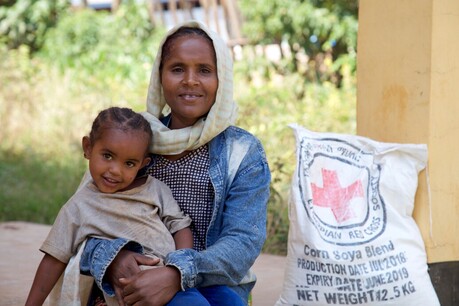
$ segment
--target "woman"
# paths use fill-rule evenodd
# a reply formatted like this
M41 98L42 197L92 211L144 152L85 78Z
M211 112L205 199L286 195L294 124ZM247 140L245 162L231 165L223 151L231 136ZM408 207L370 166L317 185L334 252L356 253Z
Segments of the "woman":
M146 168L146 173L154 176L168 185L181 208L193 220L191 228L194 236L194 249L179 250L169 253L165 260L166 266L140 271L139 265L155 265L150 259L132 251L136 246L135 242L119 239L110 241L95 239L88 240L81 262L82 271L92 274L99 286L109 293L114 291L119 303L146 305L164 305L178 292L192 287L203 291L224 285L247 305L248 296L255 283L255 276L248 271L260 253L266 237L266 206L269 196L270 174L264 151L259 141L249 133L232 125L235 120L237 108L232 97L232 60L225 43L215 34L196 22L189 22L171 30L165 38L157 55L151 76L145 116L153 129L152 161Z

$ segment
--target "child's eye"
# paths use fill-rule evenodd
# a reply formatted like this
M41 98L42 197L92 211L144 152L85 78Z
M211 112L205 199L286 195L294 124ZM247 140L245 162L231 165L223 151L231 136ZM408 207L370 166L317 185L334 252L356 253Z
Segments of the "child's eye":
M112 159L112 155L108 153L104 153L103 156L103 158L107 160L111 160Z
M132 168L135 167L135 163L133 162L126 162L126 164L128 168Z

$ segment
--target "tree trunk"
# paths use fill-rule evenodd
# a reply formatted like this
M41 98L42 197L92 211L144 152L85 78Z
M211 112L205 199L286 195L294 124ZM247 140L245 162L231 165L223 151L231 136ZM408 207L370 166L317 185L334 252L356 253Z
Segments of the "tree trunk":
M221 2L225 12L225 17L226 21L230 40L234 40L236 41L241 40L242 36L241 31L241 19L236 2L233 0L222 0Z

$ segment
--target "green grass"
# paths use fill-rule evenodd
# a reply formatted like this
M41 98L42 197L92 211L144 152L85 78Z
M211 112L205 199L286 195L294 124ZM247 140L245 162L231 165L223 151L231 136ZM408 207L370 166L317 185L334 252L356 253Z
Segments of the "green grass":
M19 220L50 224L54 221L56 213L78 186L79 180L84 171L84 166L82 162L78 162L79 157L75 157L76 162L72 163L68 162L64 164L49 157L41 156L30 151L26 151L18 153L7 151L0 151L0 180L2 183L0 187L0 221Z

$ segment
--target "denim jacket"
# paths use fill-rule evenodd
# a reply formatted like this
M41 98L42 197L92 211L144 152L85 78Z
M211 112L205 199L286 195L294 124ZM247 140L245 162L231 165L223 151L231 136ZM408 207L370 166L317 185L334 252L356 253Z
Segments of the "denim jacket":
M164 264L176 267L181 272L181 284L183 291L189 288L216 285L229 285L246 301L249 293L255 283L256 277L250 272L250 268L260 253L266 237L266 211L269 194L271 177L264 150L260 142L248 132L236 127L231 126L212 140L209 144L209 152L210 164L209 172L215 193L213 214L207 233L207 249L200 252L190 249L184 249L175 251L168 254ZM83 274L91 274L99 285L108 295L113 295L114 291L109 284L103 282L103 276L107 268L120 249L126 248L139 251L138 246L121 238L113 240L104 240L92 238L87 242L80 264L81 269Z

